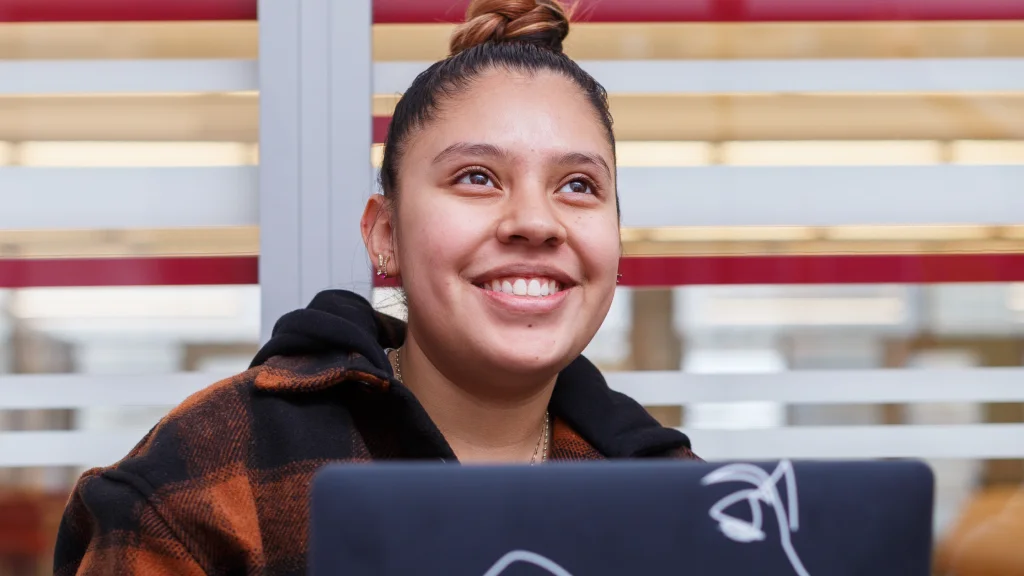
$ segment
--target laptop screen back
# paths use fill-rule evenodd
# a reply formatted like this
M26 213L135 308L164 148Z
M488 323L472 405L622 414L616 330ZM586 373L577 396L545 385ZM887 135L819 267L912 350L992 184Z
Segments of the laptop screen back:
M373 574L380 575L437 574L475 576L521 575L592 576L645 574L801 576L928 576L930 570L933 478L926 465L909 462L780 462L752 464L711 464L690 462L554 464L541 467L466 467L440 464L331 465L318 475L313 490L310 565L312 574Z

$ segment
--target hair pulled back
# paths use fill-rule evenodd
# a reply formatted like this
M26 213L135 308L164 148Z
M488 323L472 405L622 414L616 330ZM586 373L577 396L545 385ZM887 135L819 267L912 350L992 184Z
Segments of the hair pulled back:
M508 42L513 41L532 44L562 54L562 43L569 33L569 15L561 4L554 0L477 0L470 5L467 11L466 22L455 30L450 41L450 55L456 55L470 48L490 42Z
M380 185L384 196L395 200L399 186L398 166L412 132L435 119L443 100L458 95L483 73L496 68L519 73L553 72L570 80L580 89L592 106L614 150L614 138L606 91L593 77L562 52L563 43L569 32L569 13L558 0L473 0L467 10L465 23L456 28L450 40L450 55L419 74L397 104L388 130L380 176Z

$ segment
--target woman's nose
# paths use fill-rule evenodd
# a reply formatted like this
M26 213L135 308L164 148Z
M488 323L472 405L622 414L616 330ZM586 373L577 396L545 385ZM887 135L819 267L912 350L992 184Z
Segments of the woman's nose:
M566 230L559 218L549 193L538 187L531 190L522 189L513 191L506 201L506 209L498 228L498 238L501 242L511 244L522 244L539 247L545 245L556 246L562 244L566 238Z

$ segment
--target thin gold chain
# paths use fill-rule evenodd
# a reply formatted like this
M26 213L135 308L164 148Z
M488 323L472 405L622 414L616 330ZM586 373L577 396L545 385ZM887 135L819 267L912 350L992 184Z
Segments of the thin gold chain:
M541 458L541 463L546 462L548 458L550 430L551 420L549 412L545 410L544 420L541 434L530 461L530 465L536 465L538 454ZM385 352L393 362L395 377L400 383L404 383L400 361L400 353L399 349L387 348Z
M548 454L550 419L549 411L546 411L544 417L544 422L542 432L530 463L531 466L536 464L538 452L541 452L541 464L547 461Z
M390 352L394 352L394 359L395 377L400 383L404 383L401 370L401 366L399 360L399 349L387 349L386 352L390 357Z

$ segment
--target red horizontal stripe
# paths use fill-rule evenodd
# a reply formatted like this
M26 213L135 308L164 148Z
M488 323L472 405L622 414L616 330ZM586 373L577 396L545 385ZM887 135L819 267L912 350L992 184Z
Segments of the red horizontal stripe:
M386 142L388 129L391 122L391 116L374 116L372 125L373 135L373 143L378 144Z
M254 256L222 257L165 257L141 258L49 259L0 259L0 288L113 286L200 285L234 285L258 283L258 259Z
M1020 0L700 0L577 0L576 20L593 22L685 22L756 21L879 21L902 20L989 20L1024 19L1024 3ZM376 0L374 7L374 22L379 23L461 22L470 0Z
M697 1L675 0L577 0L577 20L596 22L843 21L940 20L1001 20L1024 19L1024 3L1019 0L707 0ZM252 20L257 18L257 0L0 0L0 22L63 21L169 21L192 20ZM375 23L425 23L462 21L469 0L374 0L374 19Z
M89 21L190 21L213 20L255 20L257 16L257 0L0 0L0 22L66 22Z
M780 284L944 283L997 282L1024 282L1024 254L936 254L916 255L886 254L877 255L700 256L626 257L620 263L621 285L628 287L648 287L694 285ZM225 257L124 258L98 259L0 259L0 288L76 286L222 285L258 284L258 258L254 256ZM397 280L375 278L376 286L399 286Z
M1007 282L1024 280L1024 254L927 254L921 255L885 254L881 255L818 255L740 256L625 258L620 267L623 285L648 287L686 285L788 284L833 284Z

